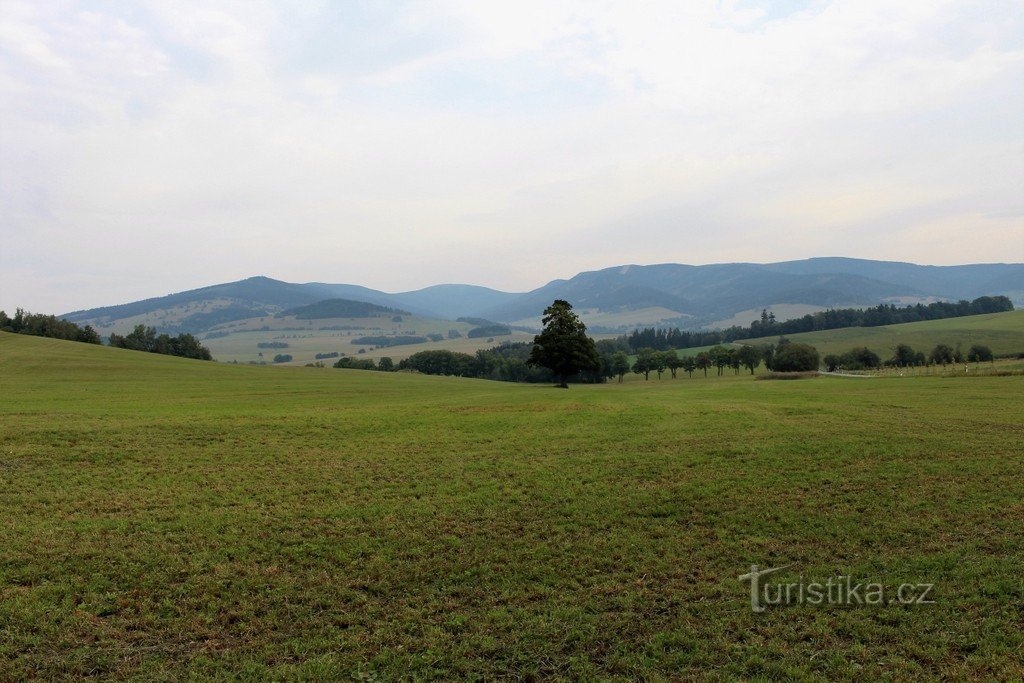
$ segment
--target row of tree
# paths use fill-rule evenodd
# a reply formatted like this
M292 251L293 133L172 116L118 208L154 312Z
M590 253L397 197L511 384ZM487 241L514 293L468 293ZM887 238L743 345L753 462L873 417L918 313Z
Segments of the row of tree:
M720 377L730 367L737 375L741 368L746 368L752 375L763 362L768 370L779 372L801 372L817 370L819 366L819 354L813 346L793 342L783 337L776 344L746 345L729 347L718 345L694 355L679 357L675 350L660 351L650 348L640 349L631 368L634 373L643 374L646 380L652 372L656 372L659 380L667 369L675 379L678 370L682 368L691 378L694 371L702 370L706 378L709 369L715 368ZM623 373L618 375L621 382Z
M781 322L776 320L773 313L762 308L761 318L747 327L733 326L723 330L705 331L683 331L677 328L666 329L656 328L637 329L623 338L633 352L643 348L653 348L657 350L691 348L726 343L743 339L854 327L868 327L1010 311L1014 309L1012 301L1004 296L983 296L970 301L941 302L905 306L883 305L865 309L832 309Z
M987 346L979 344L972 345L965 355L959 346L954 348L947 344L938 344L927 354L902 343L896 346L892 357L883 362L880 356L865 347L856 347L845 353L826 355L823 359L824 366L830 372L841 370L870 370L880 368L884 366L901 368L920 367L931 365L939 365L944 366L969 362L993 362L995 358L991 349Z
M76 324L63 319L59 319L52 315L32 314L18 307L13 318L8 316L4 311L0 311L0 331L12 332L22 334L96 344L102 344L101 336L89 325L81 327Z
M109 345L113 347L204 360L212 360L212 355L208 348L204 346L191 334L183 333L173 337L165 333L158 335L155 328L139 325L128 334L123 336L112 333L109 338Z
M100 335L89 325L81 327L76 324L52 315L34 314L18 308L14 316L10 318L4 311L0 311L0 331L9 332L95 344L103 344ZM112 333L109 338L109 345L115 347L206 360L212 360L211 352L192 335L183 333L173 337L167 334L158 334L154 328L139 325L130 333L123 336Z

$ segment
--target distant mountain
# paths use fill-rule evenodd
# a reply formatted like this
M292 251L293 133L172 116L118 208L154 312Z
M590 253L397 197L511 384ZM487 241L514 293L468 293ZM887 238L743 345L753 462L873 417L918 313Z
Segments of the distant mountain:
M480 286L456 284L441 284L414 291L390 295L392 299L407 308L432 312L435 317L452 320L461 317L470 316L479 311L504 305L518 298L521 294L504 292Z
M738 263L697 266L677 264L628 265L581 273L571 278L555 280L527 293L509 293L472 285L444 284L409 292L388 293L356 285L317 283L296 284L258 277L116 306L74 312L64 316L73 322L93 324L103 334L144 323L169 332L202 332L229 322L271 315L331 299L342 299L406 311L419 316L453 320L460 317L475 317L505 323L537 322L544 308L558 297L570 301L594 330L662 323L696 328L765 307L784 306L789 310L850 306L870 306L885 302L909 303L919 301L972 299L984 295L1007 295L1019 305L1024 303L1024 264L979 264L956 266L921 266L908 263L842 258L816 258L768 264Z
M163 331L200 333L218 325L246 319L276 315L328 301L361 302L379 307L431 318L452 319L473 314L478 310L499 305L521 295L472 285L449 284L432 286L419 290L392 294L352 284L306 283L298 285L260 276L234 282L211 286L125 304L72 312L63 316L70 321L91 324L104 334L114 331L123 332L140 323L156 327ZM337 317L356 317L345 314Z
M897 285L928 293L933 296L945 299L971 299L994 293L1005 293L1010 290L1024 288L1024 264L977 264L950 266L924 266L909 263L833 257L827 257L768 264L763 267L777 272L793 274L850 274Z
M557 280L501 306L481 311L480 316L507 322L537 317L546 305L556 298L566 299L582 310L616 311L626 309L661 308L692 319L696 323L728 317L742 310L785 303L798 303L824 307L863 304L873 305L892 297L928 297L927 293L916 289L845 273L817 274L793 274L777 272L759 264L722 264L699 266L661 264L648 266L629 265L582 273L568 280Z

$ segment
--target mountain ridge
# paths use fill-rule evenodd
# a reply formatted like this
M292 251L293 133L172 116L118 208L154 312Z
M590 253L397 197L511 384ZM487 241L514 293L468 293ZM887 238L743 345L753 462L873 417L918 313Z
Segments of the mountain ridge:
M645 265L627 264L579 273L569 279L556 279L527 292L507 292L471 284L440 284L405 292L390 293L353 284L289 283L262 275L128 303L70 312L62 317L105 330L145 324L169 331L201 332L232 321L265 316L330 299L344 299L404 310L423 317L453 320L460 317L478 317L505 323L537 323L544 308L554 299L567 299L587 319L604 321L599 326L616 328L615 321L629 319L632 324L684 324L694 328L749 310L783 304L822 308L967 299L1003 293L1019 305L1024 302L1024 264L1007 263L940 266L839 257L815 258L764 264L746 262L699 265L665 263Z

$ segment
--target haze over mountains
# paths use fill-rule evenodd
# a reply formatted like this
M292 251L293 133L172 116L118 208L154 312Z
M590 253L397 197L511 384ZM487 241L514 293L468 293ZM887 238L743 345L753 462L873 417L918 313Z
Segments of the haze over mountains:
M969 299L985 295L1006 295L1019 305L1024 303L1024 264L978 264L955 266L924 266L907 263L843 258L814 258L767 264L739 263L696 266L678 264L628 265L581 273L567 280L556 280L526 293L512 293L466 284L442 284L410 292L388 293L352 284L288 283L261 276L130 303L74 312L63 316L74 322L91 324L101 331L126 329L137 324L152 325L162 330L201 333L224 323L269 315L329 299L347 299L405 311L421 316L452 320L464 316L509 323L536 324L545 306L558 297L570 301L593 329L619 329L645 324L670 324L693 329L724 324L765 307L776 308L781 319L824 308Z

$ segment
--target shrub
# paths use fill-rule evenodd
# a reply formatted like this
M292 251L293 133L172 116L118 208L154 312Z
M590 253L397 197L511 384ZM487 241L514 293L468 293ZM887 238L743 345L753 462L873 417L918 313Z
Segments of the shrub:
M994 361L994 355L989 347L982 345L972 345L969 350L967 356L967 360L971 362L990 362Z
M819 364L819 355L816 349L808 344L788 342L779 346L772 360L772 371L785 373L792 372L806 372L818 370Z

